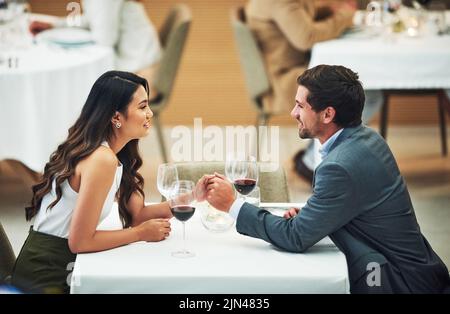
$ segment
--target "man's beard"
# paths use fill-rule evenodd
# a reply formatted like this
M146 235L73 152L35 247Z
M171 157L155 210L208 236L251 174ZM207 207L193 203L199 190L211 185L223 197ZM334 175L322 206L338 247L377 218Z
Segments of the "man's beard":
M310 130L305 129L301 129L300 131L299 129L299 137L303 139L308 139L313 138L312 134L311 134Z

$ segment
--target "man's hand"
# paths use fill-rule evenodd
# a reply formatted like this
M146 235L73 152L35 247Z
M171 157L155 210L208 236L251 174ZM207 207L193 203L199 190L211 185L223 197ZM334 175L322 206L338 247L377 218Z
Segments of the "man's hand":
M155 242L161 241L168 237L171 231L169 219L150 219L140 224L139 226L135 227L140 241Z
M215 208L222 211L228 212L231 206L236 199L235 192L231 183L227 179L226 177L218 173L215 173L213 178L209 178L207 185L207 201Z
M41 32L45 30L50 29L54 27L53 24L45 22L39 21L32 21L29 26L29 30L32 34L34 36Z
M288 219L292 218L299 214L300 209L296 208L292 208L288 209L284 214L283 217L287 219Z
M197 202L201 202L206 200L207 192L207 185L209 180L215 177L215 175L204 175L203 177L199 179L196 185L194 195Z

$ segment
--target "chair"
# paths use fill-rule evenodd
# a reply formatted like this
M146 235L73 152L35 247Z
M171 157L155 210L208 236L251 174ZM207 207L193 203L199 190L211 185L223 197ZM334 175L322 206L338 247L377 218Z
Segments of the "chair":
M160 117L162 110L166 107L172 93L173 86L178 69L182 53L189 30L192 19L191 13L189 7L183 4L178 4L173 7L160 30L159 34L160 40L163 50L163 54L157 71L153 80L152 85L157 90L157 95L150 100L149 104L154 114L153 120L157 133L160 149L164 162L168 162L167 154L161 126Z
M261 195L261 202L290 202L285 172L281 165L276 171L270 172L260 172L258 183ZM178 172L178 176L180 180L190 180L196 182L205 174L212 174L216 172L223 174L225 173L225 166L223 162L189 162L184 163L176 163Z
M0 221L0 285L5 284L9 284L11 277L16 258L12 248L9 240Z
M407 94L422 95L436 95L438 98L438 104L439 120L441 140L441 152L442 156L447 156L448 149L447 148L447 127L445 113L446 110L450 116L450 102L444 90L431 89L429 90L383 90L384 101L381 109L380 120L380 134L385 140L387 136L388 104L389 98L394 95L403 95Z
M245 11L243 7L237 7L232 9L231 14L231 22L233 29L239 57L245 80L248 93L251 101L258 113L256 124L257 130L259 131L258 126L265 126L272 115L269 111L268 113L264 108L262 100L265 95L271 92L271 87L264 63L259 47L255 38L246 23ZM257 142L259 146L259 132Z

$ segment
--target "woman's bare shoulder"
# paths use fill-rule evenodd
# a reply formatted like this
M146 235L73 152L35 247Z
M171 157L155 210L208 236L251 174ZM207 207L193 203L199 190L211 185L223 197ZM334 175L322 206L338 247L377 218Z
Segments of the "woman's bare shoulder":
M112 150L108 147L100 146L96 149L88 156L79 163L81 170L86 169L109 170L113 170L117 167L118 163L118 159Z

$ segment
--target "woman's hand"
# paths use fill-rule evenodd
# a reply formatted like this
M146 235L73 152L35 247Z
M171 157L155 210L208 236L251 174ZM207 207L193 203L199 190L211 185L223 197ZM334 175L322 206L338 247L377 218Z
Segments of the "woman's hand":
M50 29L54 27L53 24L45 22L39 21L32 21L29 26L29 30L32 34L34 36L41 32L45 30Z
M197 202L201 202L206 200L207 193L207 189L208 181L216 176L212 175L204 175L203 177L199 179L196 185L194 195Z
M156 242L164 240L165 238L169 236L171 230L170 225L169 219L162 219L151 219L144 222L137 226L136 229L139 237L139 241Z
M215 208L222 211L229 212L231 206L236 198L235 192L233 186L223 174L215 173L213 178L209 179L207 185L207 202Z

